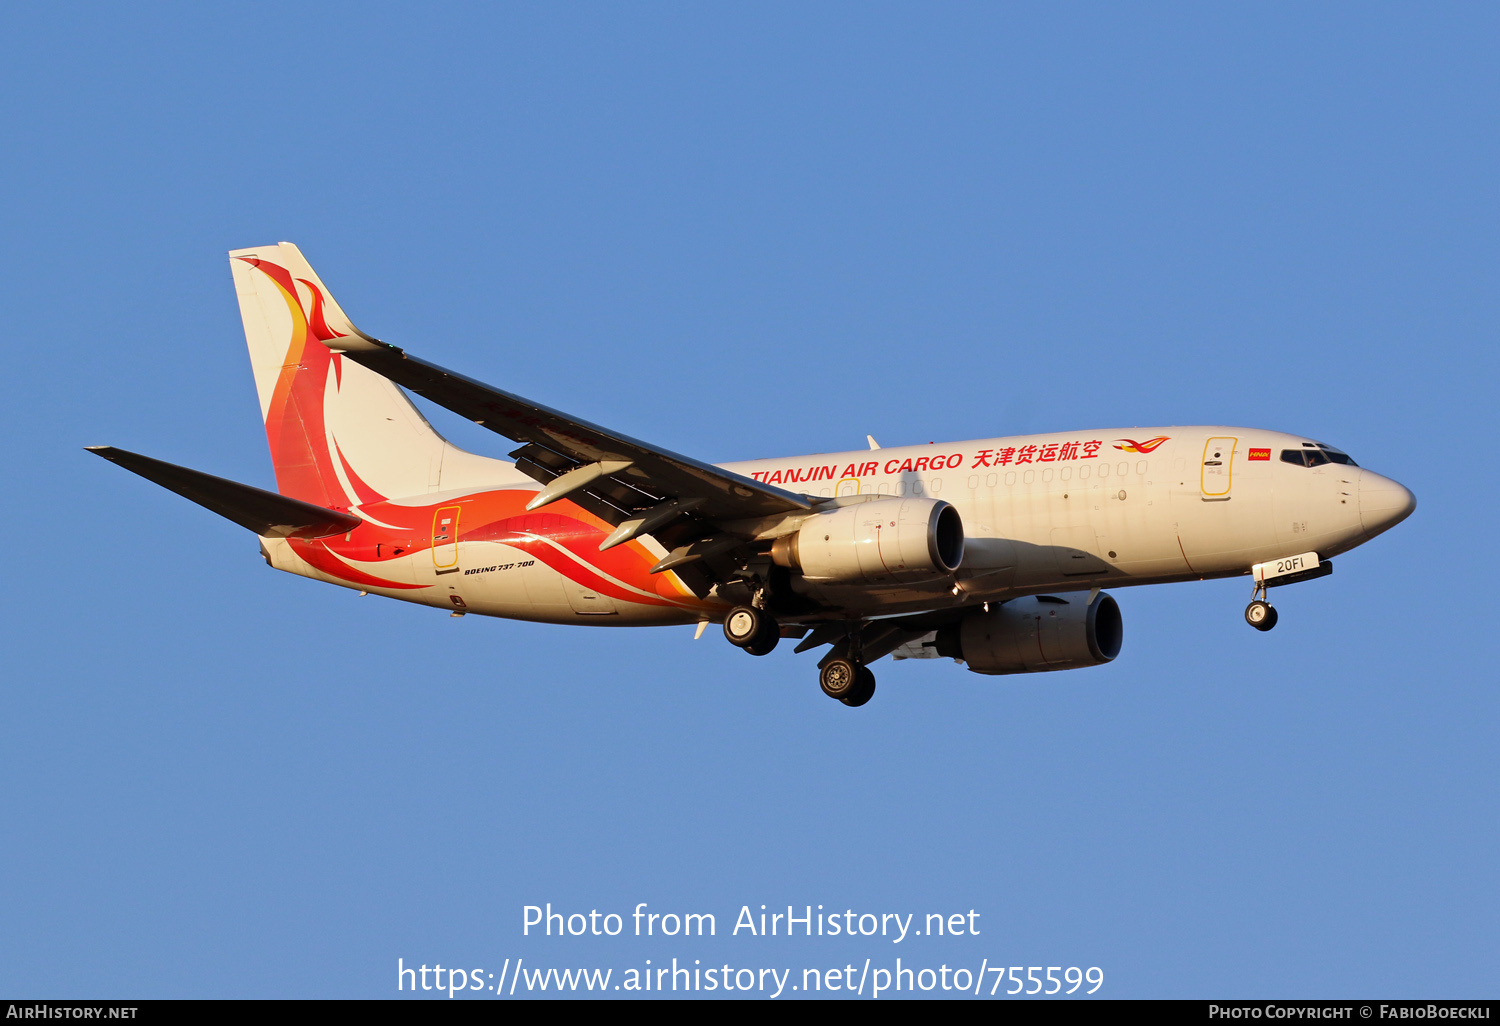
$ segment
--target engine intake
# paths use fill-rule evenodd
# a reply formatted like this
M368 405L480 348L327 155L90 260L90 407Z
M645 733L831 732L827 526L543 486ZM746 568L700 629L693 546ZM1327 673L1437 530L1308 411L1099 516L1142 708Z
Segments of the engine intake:
M928 579L949 575L963 562L964 534L960 515L949 503L927 498L889 498L843 506L808 518L795 533L776 539L771 554L775 564L801 571L807 579L872 584Z
M1122 649L1123 621L1116 601L1102 592L1090 602L1087 591L1061 594L1025 597L992 606L989 612L973 611L958 624L938 632L936 648L941 655L965 659L971 671L994 675L1058 670L1103 664L1113 660Z

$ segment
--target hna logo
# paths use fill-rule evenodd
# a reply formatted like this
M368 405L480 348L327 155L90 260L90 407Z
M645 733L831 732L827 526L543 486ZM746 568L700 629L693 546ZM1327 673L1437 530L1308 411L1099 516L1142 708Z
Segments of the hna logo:
M1152 452L1169 439L1169 436L1159 436L1140 442L1130 439L1119 439L1113 447L1119 450L1137 453L1148 454Z

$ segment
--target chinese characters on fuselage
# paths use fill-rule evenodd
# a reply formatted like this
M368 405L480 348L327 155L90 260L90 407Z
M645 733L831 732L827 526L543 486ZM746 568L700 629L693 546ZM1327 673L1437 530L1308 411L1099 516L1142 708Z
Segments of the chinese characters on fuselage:
M799 483L909 473L923 473L963 468L966 459L970 459L969 469L1035 463L1054 463L1097 458L1103 441L1097 440L1033 444L980 450L968 456L962 453L943 454L910 458L847 464L839 474L838 464L754 472L751 476L756 480L772 484Z

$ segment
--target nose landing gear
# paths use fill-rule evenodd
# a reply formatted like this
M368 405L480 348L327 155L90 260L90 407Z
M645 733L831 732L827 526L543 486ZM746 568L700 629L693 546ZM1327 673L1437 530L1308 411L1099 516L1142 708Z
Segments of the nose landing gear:
M1245 611L1245 620L1253 627L1263 632L1273 629L1278 621L1278 612L1264 600L1255 600L1248 605Z
M1257 584L1253 596L1253 600L1246 608L1244 616L1246 621L1249 625L1262 632L1269 631L1275 627L1278 621L1278 612L1265 599L1267 589L1264 583Z

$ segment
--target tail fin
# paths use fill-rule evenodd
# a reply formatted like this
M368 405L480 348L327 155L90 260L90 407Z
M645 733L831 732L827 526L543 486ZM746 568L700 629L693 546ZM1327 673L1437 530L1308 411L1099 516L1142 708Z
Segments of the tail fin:
M371 338L355 327L293 243L231 251L230 262L280 494L322 506L340 508L392 498L425 494L445 487L444 463L448 463L447 487L481 478L505 480L516 474L508 464L466 454L444 441L393 383L319 344L324 340L352 336Z

